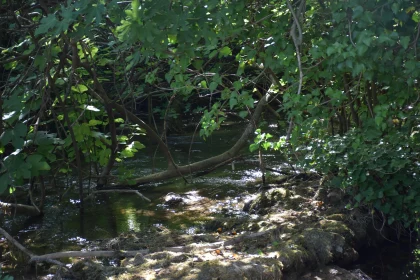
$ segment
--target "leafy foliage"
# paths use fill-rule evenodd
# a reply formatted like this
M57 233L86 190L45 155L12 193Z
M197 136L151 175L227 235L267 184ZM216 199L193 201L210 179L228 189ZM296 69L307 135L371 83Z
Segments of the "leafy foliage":
M132 156L145 146L135 137L155 133L162 135L179 125L181 118L200 118L200 136L207 139L232 113L242 119L250 118L255 102L270 95L270 113L290 122L290 129L277 141L257 123L256 138L249 148L254 151L260 148L292 153L302 166L318 170L333 177L332 183L354 196L354 206L368 204L387 214L390 222L397 219L409 223L417 219L419 195L418 181L419 123L419 90L418 81L420 65L418 54L420 27L420 4L415 0L283 1L162 1L115 1L71 1L33 6L18 9L11 4L0 11L1 15L15 15L11 21L0 20L1 112L0 140L3 163L0 172L0 191L34 177L47 174L53 167L62 172L71 172L80 155L86 165L94 165L107 176L114 164ZM165 124L163 132L151 128L155 117L160 117Z

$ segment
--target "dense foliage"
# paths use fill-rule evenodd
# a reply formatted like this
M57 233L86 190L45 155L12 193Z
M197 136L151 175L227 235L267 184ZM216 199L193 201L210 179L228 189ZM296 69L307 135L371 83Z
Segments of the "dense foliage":
M161 0L107 1L88 0L74 1L0 1L0 85L2 122L0 126L2 162L0 174L0 192L31 179L79 170L79 187L82 195L82 166L88 164L96 170L100 185L104 185L115 163L131 157L147 143L140 143L135 136L145 134L160 146L168 161L168 166L174 165L171 155L165 148L165 135L168 129L181 131L180 118L200 118L200 136L206 138L223 123L231 112L252 122L251 114L258 100L267 99L266 111L281 122L286 120L289 124L277 142L261 126L251 150L275 149L289 156L300 165L329 175L332 184L354 195L355 205L368 204L388 215L390 223L396 219L404 221L407 225L417 219L420 208L420 183L418 171L419 147L419 85L420 63L418 57L420 26L420 5L416 0L282 1L216 1L165 1ZM164 121L163 129L153 128L156 117Z

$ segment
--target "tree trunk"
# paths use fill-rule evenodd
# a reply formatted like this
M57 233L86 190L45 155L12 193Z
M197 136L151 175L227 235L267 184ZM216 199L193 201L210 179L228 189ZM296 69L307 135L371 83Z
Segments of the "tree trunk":
M187 165L182 166L178 166L174 169L175 168L169 168L165 171L149 175L135 179L136 184L143 184L156 181L160 181L170 179L177 177L187 175L196 172L211 168L221 163L229 160L236 156L240 151L247 143L249 136L253 134L256 128L255 126L258 122L258 120L264 108L268 103L271 98L270 94L268 93L261 98L251 118L252 118L240 138L230 149L223 153L213 157L200 161ZM129 113L126 115L130 116Z

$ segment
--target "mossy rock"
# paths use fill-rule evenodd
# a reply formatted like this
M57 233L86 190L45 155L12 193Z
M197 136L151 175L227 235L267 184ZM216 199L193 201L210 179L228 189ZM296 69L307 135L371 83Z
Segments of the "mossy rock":
M285 200L289 198L291 194L289 190L285 188L274 188L259 194L258 193L257 197L246 206L245 205L244 211L248 210L248 212L253 213L264 215L268 213L270 207L274 206L278 202L282 203L284 199Z
M300 235L298 241L302 246L306 248L316 261L318 266L323 265L329 264L334 262L344 264L349 264L357 260L358 256L357 252L347 244L346 239L341 235L337 233L333 232L328 232L320 229L308 228Z
M354 241L355 235L355 234L344 222L335 220L323 219L318 222L319 228L323 229L324 231L337 233L343 236L349 242L350 242Z
M305 183L301 183L298 185L293 189L296 194L306 197L312 197L314 196L316 192L314 187L311 187L306 181Z
M304 271L309 268L315 267L315 263L311 263L310 255L306 249L302 245L298 244L292 240L288 240L281 244L277 252L278 256L278 259L282 262L283 266L283 272L288 272Z
M126 268L104 266L91 260L84 260L76 263L72 266L71 271L71 276L69 273L68 277L72 279L89 280L96 280L109 279L108 276L112 276L117 275L126 271Z
M264 215L268 213L268 208L272 206L272 200L265 194L267 193L260 193L262 194L258 194L256 198L252 201L250 202L248 212L257 214Z
M243 279L282 279L282 272L283 265L278 259L258 258L242 260L229 263L217 260L194 264L194 268L190 268L187 276L182 277L182 279L192 279L209 280L218 279L222 280Z
M284 206L285 209L290 209L297 210L302 208L302 204L306 202L307 200L307 199L299 195L294 195L290 197L285 201Z
M245 216L241 216L243 217L234 217L232 218L228 217L216 218L213 220L207 222L204 226L205 230L209 232L218 232L218 228L222 230L222 232L226 232L234 229L238 231L238 230L242 231L243 230L248 230L247 226L248 226L249 217Z
M327 216L326 215L326 219L330 220L341 221L345 221L346 219L346 215L342 214L332 214Z

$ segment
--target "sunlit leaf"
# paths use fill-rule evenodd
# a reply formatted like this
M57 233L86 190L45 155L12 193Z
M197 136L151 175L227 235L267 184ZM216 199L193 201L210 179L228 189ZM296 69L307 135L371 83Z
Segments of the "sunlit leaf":
M82 93L88 91L88 89L85 85L79 84L75 86L73 86L72 85L71 90L77 92Z

